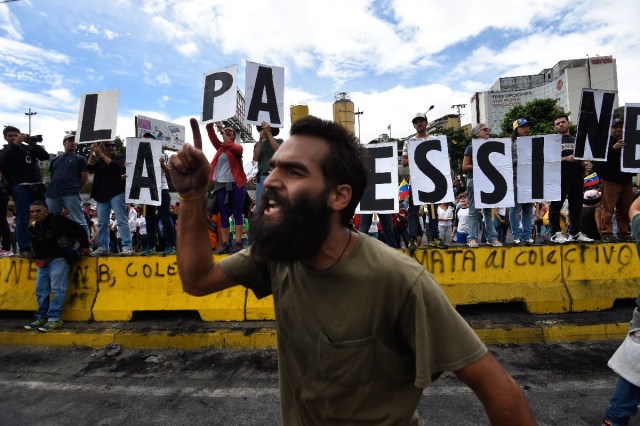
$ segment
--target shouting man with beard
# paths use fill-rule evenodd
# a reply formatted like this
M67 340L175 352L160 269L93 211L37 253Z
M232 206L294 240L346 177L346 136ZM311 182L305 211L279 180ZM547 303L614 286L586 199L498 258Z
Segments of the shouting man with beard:
M423 390L444 371L452 371L476 392L493 424L529 425L536 423L521 389L485 347L467 323L457 314L431 275L417 262L373 238L364 238L351 228L350 221L366 185L366 170L361 159L364 153L353 134L333 122L308 117L293 124L290 138L283 143L271 160L272 170L265 182L265 194L250 228L251 247L213 264L207 233L206 193L211 166L201 150L202 143L197 120L191 119L195 146L187 145L170 161L171 176L181 198L180 231L178 235L178 266L184 290L189 294L202 296L241 284L252 290L258 298L273 294L278 336L282 423L286 425L348 423L418 424L417 406Z

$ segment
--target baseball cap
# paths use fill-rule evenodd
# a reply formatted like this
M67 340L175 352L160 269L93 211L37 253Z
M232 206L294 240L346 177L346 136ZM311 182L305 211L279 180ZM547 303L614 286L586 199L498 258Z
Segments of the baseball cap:
M427 120L426 115L427 114L422 113L418 112L420 113L416 113L414 117L412 119L412 124L415 120L420 119Z
M528 124L532 127L533 123L524 118L519 118L513 122L513 129L524 126L524 125Z
M64 142L70 139L74 139L75 137L75 135L71 134L66 134L63 138L63 142Z
M613 120L611 126L612 128L618 125L618 124L622 124L624 121L621 119L617 119L617 118Z
M275 127L271 127L271 133L274 137L278 135L280 130L279 128ZM262 125L256 125L258 132L262 131Z

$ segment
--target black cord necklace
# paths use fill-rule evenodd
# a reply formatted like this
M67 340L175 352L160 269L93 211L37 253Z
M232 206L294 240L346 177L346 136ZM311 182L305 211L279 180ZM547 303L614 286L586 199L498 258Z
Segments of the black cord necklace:
M349 247L352 236L352 232L353 231L349 230L349 237L347 243L344 248L341 254L337 260L336 260L335 264L339 263L343 258L346 252L348 247Z

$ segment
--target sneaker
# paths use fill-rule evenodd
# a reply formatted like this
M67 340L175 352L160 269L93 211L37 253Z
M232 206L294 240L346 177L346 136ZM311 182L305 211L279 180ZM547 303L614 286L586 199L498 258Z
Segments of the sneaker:
M164 255L172 255L176 253L176 251L175 246L167 246L164 251Z
M19 253L19 257L25 258L29 259L33 257L33 252L29 249L25 249L27 250L20 250Z
M552 237L551 235L550 241L554 243L561 244L568 242L568 239L560 232L556 232Z
M49 332L58 328L62 326L63 325L63 321L61 320L57 320L59 321L49 321L45 324L37 329L40 331L43 332Z
M155 248L147 248L141 252L140 255L143 256L148 256L156 253L156 252Z
M442 240L439 238L433 238L429 243L430 246L436 248L445 248L445 246L446 245L442 244Z
M92 256L107 256L110 254L109 251L110 250L99 248L94 250L89 254Z
M514 239L513 243L515 244L513 245L520 245L524 242L520 239Z
M528 246L535 245L539 245L536 241L535 239L531 238L523 241L524 245Z
M229 243L222 243L221 249L215 252L217 254L227 254L231 253L231 249Z
M9 250L1 250L0 248L0 257L9 257L14 255L13 251Z
M417 246L416 240L410 240L408 245L407 247L410 251L414 251L417 250L418 247Z
M473 239L472 239L468 241L467 242L468 247L472 248L476 248L479 247L477 240Z
M496 239L497 240L493 240L489 242L488 243L488 244L494 247L501 247L503 246L501 242L500 241Z
M585 235L581 232L578 232L577 234L569 236L568 241L573 242L581 242L585 243L589 242L593 242L594 240Z
M616 240L614 236L612 235L602 235L601 237L601 241L605 243L612 243L616 242Z
M132 247L123 247L123 248L120 254L123 256L128 256L133 255L134 252Z
M242 242L238 242L236 241L233 246L233 247L230 252L231 253L235 253L241 251L243 248Z
M29 331L38 329L40 327L44 326L47 322L47 320L43 319L36 319L36 320L27 325L22 326L24 329Z
M623 242L635 242L634 238L630 234L627 234L623 235L619 235L617 239L618 241Z

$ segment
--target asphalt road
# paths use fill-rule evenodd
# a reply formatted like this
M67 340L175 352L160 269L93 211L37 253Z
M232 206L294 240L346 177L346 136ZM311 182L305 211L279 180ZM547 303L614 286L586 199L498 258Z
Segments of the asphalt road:
M139 350L127 348L114 349L18 347L0 346L0 420L5 425L96 425L147 424L279 425L277 355L274 350ZM578 343L536 344L517 346L490 346L491 350L523 388L540 425L599 425L618 377L605 364L620 342L606 341ZM484 425L488 423L481 406L471 391L450 374L445 374L424 393L419 409L423 424L446 425ZM640 425L640 418L630 424Z

